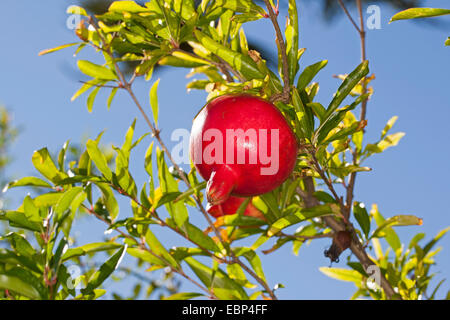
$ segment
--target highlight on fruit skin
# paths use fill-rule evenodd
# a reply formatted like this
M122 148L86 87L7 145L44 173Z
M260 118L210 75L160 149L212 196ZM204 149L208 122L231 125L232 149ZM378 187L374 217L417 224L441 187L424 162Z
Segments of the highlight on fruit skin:
M194 120L191 132L190 145L190 157L200 175L208 182L206 192L208 202L212 205L222 204L229 196L248 197L264 194L271 191L282 184L291 174L296 164L298 148L298 143L295 135L289 124L275 105L259 97L246 94L233 95L227 94L212 100L202 109Z
M234 196L230 196L227 200L220 204L216 205L208 204L206 209L208 213L212 216L216 218L226 215L232 215L236 213L240 207L248 198L238 197ZM257 218L266 221L264 214L252 204L251 199L250 200L242 214L246 216Z

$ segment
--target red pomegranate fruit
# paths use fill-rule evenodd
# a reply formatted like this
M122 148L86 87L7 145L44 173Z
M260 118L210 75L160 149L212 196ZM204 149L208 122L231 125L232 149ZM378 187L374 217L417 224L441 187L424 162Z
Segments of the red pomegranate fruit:
M222 203L217 205L213 205L209 204L206 209L209 214L216 218L226 215L232 215L236 213L242 204L247 198L238 197L230 196L227 200ZM243 215L251 217L258 218L265 221L266 219L263 213L254 206L250 201L244 211Z
M289 124L279 110L271 103L261 98L245 94L239 95L224 95L214 99L207 104L194 119L190 141L190 156L199 173L204 179L208 180L206 192L208 201L211 205L221 204L231 195L243 197L249 197L266 193L281 185L292 173L297 159L298 145L296 138Z

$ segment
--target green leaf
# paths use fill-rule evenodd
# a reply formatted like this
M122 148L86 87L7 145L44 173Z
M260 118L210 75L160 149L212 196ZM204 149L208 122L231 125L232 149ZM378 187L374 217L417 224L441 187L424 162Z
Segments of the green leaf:
M68 176L64 173L60 172L59 171L52 159L49 152L48 152L47 148L44 148L34 152L32 158L32 162L36 169L44 176L48 179L53 182L57 182L64 178Z
M298 15L297 8L295 0L289 0L289 4L288 11L289 17L285 31L286 39L286 50L288 60L289 72L289 78L290 84L293 84L294 80L299 68L298 59L297 60L298 50L298 36L299 32L298 27Z
M41 299L39 292L33 286L17 277L7 275L3 274L0 274L0 289L13 291L25 297L35 300Z
M401 247L401 243L399 238L397 234L390 226L386 226L383 231L384 237L388 243L393 249L395 251ZM370 213L373 217L378 227L382 226L385 222L386 221L385 219L378 210L378 206L374 204L371 209ZM373 236L370 237L373 238Z
M213 2L215 6L222 7L238 12L260 14L265 14L265 13L264 9L254 3L253 1L249 0L217 0Z
M245 78L249 80L254 79L263 79L265 75L259 70L256 64L250 57L234 51L218 43L203 33L195 29L195 35L196 37L204 47L230 64L233 68L241 73Z
M95 164L99 170L105 177L109 182L112 178L112 173L108 165L105 157L98 147L98 142L93 140L89 140L86 144L88 153L90 157Z
M79 247L73 248L67 250L62 257L62 261L66 261L72 258L86 255L87 254L91 254L96 252L107 251L115 249L116 249L123 246L122 245L112 242L100 242L96 243L90 243Z
M76 14L85 16L89 16L84 8L74 5L72 5L68 7L66 11L67 14Z
M212 269L204 265L191 257L187 257L185 261L205 286L212 289L215 295L220 299L224 299L228 300L233 299L242 299L247 300L248 296L243 288L239 285L233 280L229 278L227 274L220 269L214 272Z
M398 118L398 116L393 116L393 117L389 119L383 130L381 134L381 138L384 138L388 132L394 125Z
M165 56L158 61L158 64L176 67L185 68L193 68L201 66L207 64L204 60L199 60L202 62L196 61L192 61L192 59L189 60L175 56Z
M157 150L158 168L160 186L163 194L165 194L179 191L177 182L172 175L169 170L165 161L164 156L164 152ZM165 204L166 208L175 222L178 227L183 228L184 223L188 220L188 212L186 207L183 202L170 202Z
M368 61L364 61L353 71L349 74L340 86L337 91L334 97L328 107L325 115L325 119L328 119L340 105L343 101L350 93L351 91L359 82L362 79L368 74L369 70L368 65Z
M56 220L59 221L59 220L66 210L68 210L73 202L79 194L83 192L83 188L81 187L73 187L65 192L59 200L54 209L54 211L56 215Z
M33 256L36 252L34 248L31 245L26 239L25 236L12 232L8 234L4 237L11 243L11 245L15 252L16 252L22 256L30 258L33 258Z
M254 250L247 248L243 247L245 248L234 248L233 251L237 257L242 256L250 263L250 264L252 268L258 276L260 278L266 282L267 282L265 275L263 271L261 260Z
M82 73L83 73L94 78L105 80L117 80L117 77L114 71L106 67L98 65L88 61L84 60L79 60L78 63L78 67Z
M325 60L316 63L305 68L300 75L297 83L297 87L299 91L301 91L305 89L308 85L314 78L320 70L324 68L327 64L329 60Z
M261 220L262 219L241 215L243 214L235 213L237 214L227 215L217 218L222 220L222 225L227 226L254 226L263 225L267 223Z
M151 253L145 250L137 248L128 248L127 253L136 258L140 259L151 264L152 265L154 265L162 267L166 266L166 263L161 260Z
M80 44L79 42L75 42L77 43L72 43L59 46L54 48L43 50L37 54L40 56L55 52L66 48Z
M391 19L389 23L399 20L404 20L420 18L432 17L450 14L450 9L428 8L411 8L406 10L405 10L398 13L394 15Z
M300 124L300 128L305 138L310 139L313 133L314 127L314 120L313 116L312 109L304 105L304 104L300 96L299 91L295 88L293 88L292 93L292 102L294 107L296 111L296 114Z
M177 293L172 295L168 297L162 297L162 300L189 300L195 298L205 296L202 294L198 293L184 292L180 292L182 293Z
M442 237L449 231L450 231L450 227L447 227L439 232L432 240L425 245L423 249L425 255L426 254L427 254Z
M113 221L116 219L119 213L119 206L117 201L113 193L109 184L103 183L96 183L97 187L101 190L103 197L103 204L104 204L109 215L109 218Z
M97 87L93 89L91 93L89 95L87 101L87 108L89 113L92 113L93 109L93 105L96 97L98 93L101 88L102 87L98 86Z
M150 10L137 4L135 1L114 1L110 6L108 10L110 12L117 12L121 13L123 12L138 13L149 12Z
M353 206L353 209L354 215L357 221L366 237L367 238L370 231L370 219L367 211L364 204L360 202L355 202Z
M390 147L396 146L404 136L406 134L402 132L400 132L385 136L382 140L375 144L367 144L365 150L366 156L368 156L374 153L380 153Z
M33 231L40 232L42 229L42 223L39 223L31 221L28 218L24 213L15 211L7 211L5 212L0 212L0 220L6 220L8 221L10 226L13 227L22 228Z
M78 91L71 97L71 101L73 102L75 100L84 93L91 88L101 83L102 83L102 81L97 79L93 79L84 83Z
M191 240L198 245L207 250L209 250L215 252L220 252L220 250L212 238L207 235L201 230L197 227L187 222L188 223L185 223L186 232L190 240Z
M113 101L118 90L118 88L112 88L112 89L107 101L107 107L109 111L112 103L112 101Z
M285 216L279 219L272 224L266 234L270 237L274 235L283 229L290 226L315 217L319 217L329 215L333 215L338 209L336 204L326 204L324 205L319 205L314 207L308 208L299 208L294 214Z
M178 268L178 264L174 258L173 258L156 237L150 229L147 229L147 234L146 232L145 239L147 244L150 248L152 252L153 252L158 256L162 258L166 263L164 264L170 264L173 268Z
M374 232L372 236L370 237L382 237L384 233L384 229L394 226L405 226L416 225L420 225L424 224L422 219L412 215L399 215L391 217L390 218L386 220L380 225L378 227Z
M157 126L158 120L159 108L157 91L160 80L159 78L153 85L150 91L150 104L152 109L154 121L155 121L155 125Z
M363 280L363 277L358 271L339 268L320 267L319 270L326 275L330 277L335 279L344 281L353 282L358 286L360 286Z
M450 46L450 38L449 36L445 42L445 45L448 46Z
M39 187L52 188L52 186L47 182L39 178L35 177L26 177L18 180L16 180L8 184L3 191L4 192L10 188L26 186Z
M126 252L127 247L126 245L121 248L102 265L89 279L86 288L80 291L84 294L90 294L104 282L117 268Z

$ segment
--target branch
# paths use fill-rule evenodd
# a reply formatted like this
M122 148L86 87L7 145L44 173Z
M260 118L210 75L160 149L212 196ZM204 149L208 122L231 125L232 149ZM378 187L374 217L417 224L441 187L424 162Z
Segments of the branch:
M210 297L216 299L214 295L210 290L199 283L195 280L186 275L182 269L178 269L172 266L165 258L160 256L155 253L149 248L147 248L145 244L141 242L139 247L143 250L145 250L158 259L166 263L167 266L174 272L180 275L190 281L195 285L210 295ZM113 224L101 216L93 210L82 204L82 207L90 214L94 216L99 220L103 222L108 225L109 228ZM140 243L135 238L119 229L115 228L114 230L116 231L125 238L129 239L137 243Z
M358 26L355 21L352 17L342 0L338 0L339 3L341 7L353 25L358 32L359 33L361 32L360 28Z
M366 36L364 24L364 19L361 0L356 0L356 3L359 15L359 20L360 26L358 27L356 26L360 39L361 51L361 60L364 61L366 60ZM349 218L354 195L354 191L356 180L357 172L353 172L350 176L346 194L346 212L344 212L345 216ZM362 103L361 107L360 122L366 119L367 108L367 104L368 100L366 98ZM362 95L367 94L367 87L366 78L362 78ZM338 0L351 21L353 25L357 25L353 19L343 4L341 0ZM353 153L353 164L357 166L358 162L356 153Z
M275 30L276 34L276 40L278 44L280 54L282 59L283 77L283 82L284 84L282 93L278 95L274 95L271 100L275 102L278 98L285 103L288 103L290 98L290 92L289 71L288 60L286 51L286 47L282 33L279 25L277 21L277 16L274 12L272 6L268 0L264 0L269 13L269 17L271 20Z
M352 252L358 259L363 266L366 271L369 266L376 266L376 264L370 259L365 250L362 246L356 234L354 229L352 227L352 242L350 248ZM302 190L299 194L304 201L306 209L308 208L319 205L320 203L313 195L315 191L314 182L312 177L304 177L304 183L306 192ZM326 225L329 227L335 232L346 230L346 225L340 222L331 216L324 216L322 218ZM385 293L387 298L390 299L394 296L395 292L390 284L384 276L384 275L380 273L381 286ZM302 197L306 194L306 198Z

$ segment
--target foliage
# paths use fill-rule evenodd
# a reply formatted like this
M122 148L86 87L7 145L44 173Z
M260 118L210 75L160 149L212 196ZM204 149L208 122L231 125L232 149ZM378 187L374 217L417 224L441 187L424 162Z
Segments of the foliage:
M113 275L125 254L138 259L148 272L166 271L190 282L197 288L196 292L177 292L166 299L186 299L200 297L224 299L276 299L275 289L270 286L259 257L259 248L266 243L272 245L267 254L289 244L296 254L305 242L334 235L335 231L347 229L353 237L351 249L359 261L348 261L349 269L321 269L327 274L338 279L354 281L358 288L354 297L369 296L375 299L435 297L436 287L431 295L427 293L435 251L430 251L444 231L423 247L417 244L423 235L416 236L406 250L394 230L396 226L421 225L423 220L412 215L398 215L385 219L374 205L369 215L363 204L352 201L355 173L371 171L363 162L398 143L404 133L390 133L396 118L389 120L376 142L364 142L366 119L356 117L355 110L366 103L373 91L369 86L374 77L369 76L369 62L363 61L343 77L334 95L326 101L316 101L319 84L313 80L327 62L323 61L301 68L299 62L305 50L299 47L298 15L295 0L289 1L289 14L284 36L277 35L279 70L271 70L260 53L249 48L243 25L247 22L269 18L277 28L276 10L267 0L265 8L249 0L213 1L171 1L153 0L142 4L131 1L113 1L107 12L91 18L82 7L71 7L69 13L84 16L76 31L79 42L43 51L44 54L76 46L76 53L91 45L104 59L103 65L84 60L77 61L80 71L91 78L73 95L75 99L88 92L87 107L91 112L99 90L110 89L107 105L111 105L117 90L124 90L142 113L151 133L135 138L135 120L128 128L122 146L112 146L115 153L111 163L100 146L102 134L88 141L77 159L66 160L67 143L54 158L45 147L35 152L31 159L40 177L28 177L9 183L8 188L31 186L44 190L38 197L26 196L19 208L2 212L0 218L17 230L1 237L12 247L0 252L0 285L6 297L19 299L96 299L105 294L102 283ZM158 132L158 81L153 82L150 91L150 108L144 107L134 93L132 85L137 78L152 79L152 70L158 65L192 69L188 75L203 74L205 79L191 81L186 88L205 90L209 99L227 93L248 92L273 101L293 127L301 146L293 176L275 191L253 198L253 204L264 213L267 221L253 220L238 213L212 222L202 206L204 183L198 179L194 166L186 174L174 162ZM104 223L108 235L106 241L74 247L71 238L73 219L82 212ZM148 176L147 183L138 186L130 169L133 148L144 142L149 143L143 168ZM72 277L70 263L79 263L79 258L104 251L109 256L103 264ZM186 246L172 247L158 238L162 228L186 240ZM205 231L191 222L188 207L196 207L204 216L208 225ZM370 272L370 266L380 269L382 292L366 285ZM137 64L129 78L122 70L121 64L132 60ZM119 204L118 197L129 200L129 216ZM249 248L240 241L256 235L256 240ZM389 247L385 253L381 248L379 239L385 239ZM337 195L337 185L347 190L346 197ZM144 110L153 110L152 122ZM374 258L367 256L366 249L375 252ZM183 49L186 44L193 48L192 52Z
M411 8L400 12L396 14L391 18L390 22L401 20L417 19L422 18L426 18L446 15L450 15L450 9L432 8ZM445 42L445 46L450 46L450 38L449 36Z

